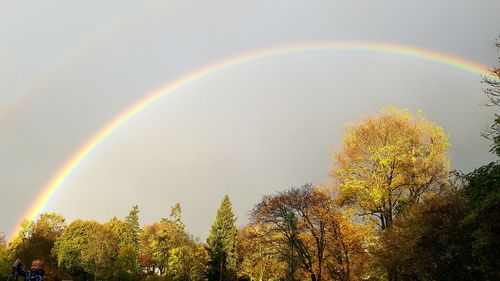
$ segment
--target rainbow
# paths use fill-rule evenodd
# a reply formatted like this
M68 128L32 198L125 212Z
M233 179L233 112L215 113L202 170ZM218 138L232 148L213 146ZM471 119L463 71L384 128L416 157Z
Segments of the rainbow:
M136 9L130 14L124 14L104 26L100 26L96 31L82 38L75 44L73 48L68 48L66 52L61 54L48 65L44 67L44 71L21 84L20 89L15 89L13 95L0 104L0 126L12 113L16 111L32 97L43 90L43 87L53 79L69 65L75 64L87 53L99 48L115 34L128 30L133 26L140 25L144 21L150 18L154 11L158 9L157 5L141 5L140 9Z
M42 210L51 197L55 193L94 149L114 132L125 125L131 118L144 111L162 97L202 78L218 72L226 70L238 65L279 55L286 55L298 53L325 51L345 51L364 52L411 58L421 60L425 62L444 65L452 69L457 69L470 74L483 77L495 81L499 81L498 77L494 76L485 66L454 56L405 45L373 43L325 41L327 42L314 42L280 46L247 52L226 58L186 74L177 79L172 81L133 104L101 129L81 146L59 170L43 188L40 194L25 213L22 219L34 220ZM18 227L10 237L14 237L20 229Z

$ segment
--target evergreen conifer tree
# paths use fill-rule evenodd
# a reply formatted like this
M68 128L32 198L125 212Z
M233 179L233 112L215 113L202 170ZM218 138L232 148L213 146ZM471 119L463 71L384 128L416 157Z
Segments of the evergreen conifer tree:
M140 233L139 216L138 217L139 210L138 205L134 205L130 211L128 216L125 219L125 221L130 230L130 238L129 236L130 241L135 248L137 248L139 244L139 231Z
M232 210L231 203L228 195L226 194L223 199L219 208L207 239L209 260L207 275L209 281L229 281L236 280L236 251L237 229L235 225L236 218Z

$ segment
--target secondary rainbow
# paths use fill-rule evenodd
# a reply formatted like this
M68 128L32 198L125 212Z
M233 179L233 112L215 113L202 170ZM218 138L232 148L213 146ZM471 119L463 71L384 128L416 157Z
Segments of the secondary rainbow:
M99 144L136 115L148 108L162 97L202 78L238 65L279 55L325 51L336 51L363 52L396 56L418 59L426 62L444 65L476 76L479 82L481 76L494 81L499 81L498 77L494 76L485 66L459 57L405 45L374 43L323 41L272 47L255 51L251 51L226 58L198 69L166 84L161 88L149 94L144 98L135 103L116 117L88 140L67 161L43 188L40 194L28 209L22 219L34 220L43 209L53 194L63 185L65 180L77 169L80 164ZM18 227L10 237L14 237L20 229Z
M51 61L43 70L27 81L21 84L19 88L14 90L11 97L0 103L0 124L10 117L11 114L19 110L21 106L29 102L29 99L42 92L46 84L57 78L61 71L65 71L68 66L78 64L85 54L89 53L93 50L97 49L110 40L115 35L142 24L146 20L151 19L153 13L158 9L158 5L142 4L130 14L125 13L121 15L107 24L99 26L95 31L84 37L72 47L67 47L65 51Z

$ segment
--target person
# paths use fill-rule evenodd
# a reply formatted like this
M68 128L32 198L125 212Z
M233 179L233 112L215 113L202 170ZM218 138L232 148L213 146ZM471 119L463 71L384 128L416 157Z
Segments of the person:
M24 278L25 281L42 281L44 277L45 273L43 269L43 261L38 259L33 260L31 265L30 270L26 270L22 264L18 258L14 264L13 269L12 267L13 273L17 273Z

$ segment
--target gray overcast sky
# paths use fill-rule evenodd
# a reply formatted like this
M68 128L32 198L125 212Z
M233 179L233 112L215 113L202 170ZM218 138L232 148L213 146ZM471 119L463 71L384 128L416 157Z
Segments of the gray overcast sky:
M9 235L43 187L84 142L127 107L169 82L206 65L243 52L299 42L334 41L357 41L406 45L460 57L489 66L497 64L499 54L492 44L500 32L499 1L185 1L2 1L0 12L0 184L1 197L0 231ZM167 217L172 204L179 201L183 208L183 219L191 233L204 239L223 195L229 194L240 225L246 223L248 210L265 194L310 182L317 184L329 182L330 153L338 144L342 126L390 104L415 111L420 108L428 118L442 126L450 134L452 166L466 172L493 159L488 152L488 143L480 137L480 131L491 122L494 109L484 107L485 99L479 77L444 66L409 58L365 52L344 52L326 51L283 55L242 64L199 80L165 97L122 127L96 149L67 180L43 210L58 212L71 221L77 218L105 221L114 216L125 217L133 204L139 204L142 225Z

